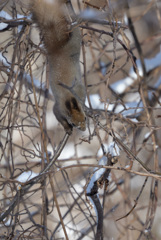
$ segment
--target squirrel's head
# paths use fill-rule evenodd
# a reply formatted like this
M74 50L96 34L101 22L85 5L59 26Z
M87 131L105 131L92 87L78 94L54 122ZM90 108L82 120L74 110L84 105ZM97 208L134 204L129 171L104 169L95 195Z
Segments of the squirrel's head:
M86 119L85 114L80 103L75 99L77 98L71 97L70 99L65 101L65 105L67 110L68 115L67 118L68 123L74 127L75 127L81 130L81 131L85 131L86 129Z

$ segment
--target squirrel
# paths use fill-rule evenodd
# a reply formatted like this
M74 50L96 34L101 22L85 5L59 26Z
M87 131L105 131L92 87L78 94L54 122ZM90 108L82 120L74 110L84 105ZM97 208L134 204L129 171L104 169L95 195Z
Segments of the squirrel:
M72 27L70 16L67 10L67 6L65 5L65 1L61 0L30 0L30 10L32 14L33 21L37 24L38 28L40 31L42 38L47 54L49 65L49 76L50 84L55 100L55 104L53 110L55 115L57 119L62 125L67 133L71 135L73 127L75 127L83 131L87 130L86 129L86 118L84 110L85 94L85 88L81 80L81 74L79 60L80 54L81 38L80 31L78 27Z

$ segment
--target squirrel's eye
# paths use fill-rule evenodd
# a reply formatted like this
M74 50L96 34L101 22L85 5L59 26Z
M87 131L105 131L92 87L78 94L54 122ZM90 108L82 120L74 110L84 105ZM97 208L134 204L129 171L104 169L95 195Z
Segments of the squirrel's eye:
M72 108L71 110L71 105L69 100L66 100L65 103L67 109L71 112Z
M73 108L79 111L80 111L79 106L78 108L78 104L75 98L71 98L71 101L73 105Z

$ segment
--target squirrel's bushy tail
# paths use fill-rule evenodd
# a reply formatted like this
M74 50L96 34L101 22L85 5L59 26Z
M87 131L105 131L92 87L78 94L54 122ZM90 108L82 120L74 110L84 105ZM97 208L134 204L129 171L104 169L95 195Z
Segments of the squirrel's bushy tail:
M60 0L31 0L30 3L30 9L32 13L34 22L36 22L41 32L45 46L49 54L54 51L56 53L57 50L61 49L70 38L70 34L69 23L70 20L65 7L64 1Z

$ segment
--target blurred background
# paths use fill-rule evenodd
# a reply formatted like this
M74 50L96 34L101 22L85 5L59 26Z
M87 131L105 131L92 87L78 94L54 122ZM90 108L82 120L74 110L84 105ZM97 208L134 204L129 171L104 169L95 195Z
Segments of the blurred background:
M113 148L117 148L117 158L108 174L108 179L97 179L99 198L103 208L103 239L112 240L161 239L161 194L160 190L161 168L161 1L153 0L110 0L73 0L71 3L76 13L81 19L80 28L82 36L82 41L80 62L82 74L82 80L86 86L87 128L85 133L75 129L62 150L59 158L55 160L49 174L47 173L22 196L18 197L19 190L25 185L27 181L38 175L54 157L57 149L62 145L62 141L65 134L64 130L53 114L54 98L51 91L48 76L48 66L46 53L37 28L32 21L27 1L13 0L0 0L0 7L0 210L1 216L6 213L5 218L0 223L0 239L72 239L95 239L98 220L97 212L87 195L86 190L101 158L109 153L110 146L113 142ZM7 212L12 203L17 195L15 206ZM67 237L63 236L66 231Z

